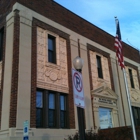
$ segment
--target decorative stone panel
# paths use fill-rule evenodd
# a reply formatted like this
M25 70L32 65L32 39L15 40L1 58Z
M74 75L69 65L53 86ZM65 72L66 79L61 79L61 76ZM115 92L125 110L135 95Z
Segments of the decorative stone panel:
M132 73L133 73L134 82L135 86L135 89L139 90L139 86L138 77L137 71L133 69Z
M128 67L124 68L126 69L126 74L127 78L128 86L130 92L131 100L133 103L140 103L140 92L139 88L138 75L136 70L132 68ZM129 73L129 69L133 70L132 71L132 73L134 84L134 88L131 88L130 78Z
M67 61L67 57L66 44L66 40L63 38L55 34L38 27L37 30L37 87L40 88L62 92L68 93L68 78ZM55 64L48 62L48 41L47 43L48 33L56 38L56 64Z
M102 55L95 53L97 52L90 51L90 60L91 64L89 65L91 65L91 69L92 79L93 89L95 89L101 85L103 83L107 84L109 88L110 87L111 88L110 74L109 72L108 59ZM96 55L100 56L101 57L102 69L103 75L103 79L99 78L98 77L97 65L96 60Z

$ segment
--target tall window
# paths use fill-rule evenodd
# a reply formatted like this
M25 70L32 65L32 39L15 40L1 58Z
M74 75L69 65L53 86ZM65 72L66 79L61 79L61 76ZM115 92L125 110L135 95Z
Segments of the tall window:
M130 83L132 88L135 88L134 85L133 77L132 72L132 70L130 69L127 70L129 71Z
M48 101L48 105L49 103L48 110L48 127L51 128L56 127L55 117L56 115L56 111L55 98L55 94L50 92L49 92L48 96L49 94Z
M140 108L136 107L134 107L132 106L133 117L134 119L135 126L140 126Z
M4 29L1 29L0 32L0 61L2 61L3 53L3 41L4 37L3 39L4 35Z
M61 128L65 128L67 123L66 122L66 96L62 95L60 95L60 122Z
M64 94L52 91L42 90L37 90L36 95L36 127L39 128L66 128L68 127L67 122L67 96Z
M56 46L55 42L57 41L55 41L56 39L56 38L50 35L48 35L48 62L55 63L56 63Z
M37 91L36 94L36 125L37 127L41 127L43 124L43 92L41 91Z
M101 57L97 55L96 57L97 63L98 76L99 78L103 78L102 68L101 61Z

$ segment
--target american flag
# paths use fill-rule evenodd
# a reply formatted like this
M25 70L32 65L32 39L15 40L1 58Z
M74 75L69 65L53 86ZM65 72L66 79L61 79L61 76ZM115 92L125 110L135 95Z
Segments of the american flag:
M116 50L116 55L118 59L118 62L122 69L125 68L124 63L123 55L122 52L122 48L121 35L119 24L119 22L117 18L116 20L116 30L117 28L116 33L115 42L114 46Z

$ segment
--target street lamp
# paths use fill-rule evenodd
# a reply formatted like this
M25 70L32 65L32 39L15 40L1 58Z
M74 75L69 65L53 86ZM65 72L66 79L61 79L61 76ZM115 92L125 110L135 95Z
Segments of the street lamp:
M84 109L80 107L77 107L78 122L79 130L80 140L85 140L85 130L84 115ZM73 60L73 62L74 68L79 72L81 73L83 65L83 59L78 56Z
M83 59L78 56L73 60L74 69L75 67L76 70L81 72L83 65Z

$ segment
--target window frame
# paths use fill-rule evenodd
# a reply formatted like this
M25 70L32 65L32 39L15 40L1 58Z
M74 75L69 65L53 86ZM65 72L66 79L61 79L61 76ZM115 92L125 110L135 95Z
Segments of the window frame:
M43 113L42 118L42 126L38 127L37 126L37 125L36 123L36 128L50 128L50 129L55 128L60 128L64 129L68 128L68 111L67 111L68 109L67 94L61 93L54 91L49 90L37 89L36 92L37 95L37 91L41 91L43 95L42 98L43 96L42 102L43 100L43 111L42 115ZM49 127L49 94L54 94L55 96L55 110L54 121L55 125L53 127ZM65 127L61 127L61 123L60 118L61 120L60 116L61 118L60 113L61 113L60 106L60 96L65 96L66 100L66 123ZM35 121L37 122L37 120ZM36 108L37 110L37 107Z
M62 94L61 93L59 97L60 107L60 127L62 128L66 128L67 126L67 99L66 95ZM64 127L62 127L61 120L61 112L63 112L65 117L64 120ZM64 98L64 110L61 110L61 98L60 100L61 96L65 97Z
M48 101L47 99L48 105L48 127L51 128L55 128L57 126L55 117L57 113L57 110L56 112L57 108L56 103L57 105L56 101L57 99L56 98L56 94L53 92L48 91ZM50 126L49 123L49 116L50 110L52 113L52 110L54 115L53 116L53 124L54 122L53 126ZM50 98L49 97L51 94L54 95L54 108L50 108L50 105L49 107L50 103Z
M48 39L47 37L48 43L48 61L49 63L53 63L56 64L56 37L50 34L48 34ZM50 49L49 44L49 40L50 38L52 42L52 46L50 46L54 49L52 50ZM50 60L50 52L52 55L52 60Z
M135 88L134 79L133 78L132 69L128 68L129 77L131 88Z
M97 66L98 78L99 78L103 79L103 75L102 64L101 56L97 55L96 56L96 62ZM98 62L99 62L99 63L98 64Z
M37 92L41 92L42 94L42 100L41 98L42 102L42 107L38 107L37 104L37 99L36 102L36 113L38 112L37 111L38 109L42 111L41 115L42 115L40 118L41 118L40 121L41 122L40 125L43 125L43 121L42 123L43 117L43 106L44 106L43 103L43 92L40 90L39 89L36 93L36 99L37 97ZM40 127L39 125L38 127L36 122L36 126L37 128L41 128ZM36 119L37 117L37 113L36 115ZM37 120L35 121L37 122Z
M46 65L48 65L55 66L60 65L59 62L60 61L59 58L60 60L59 56L60 58L59 53L59 35L54 33L47 30L46 29L45 34L46 42L45 40L46 45L46 49L45 53L46 57ZM55 60L54 58L55 63L51 62L49 62L49 58L48 45L48 38L49 36L53 38L55 38Z

